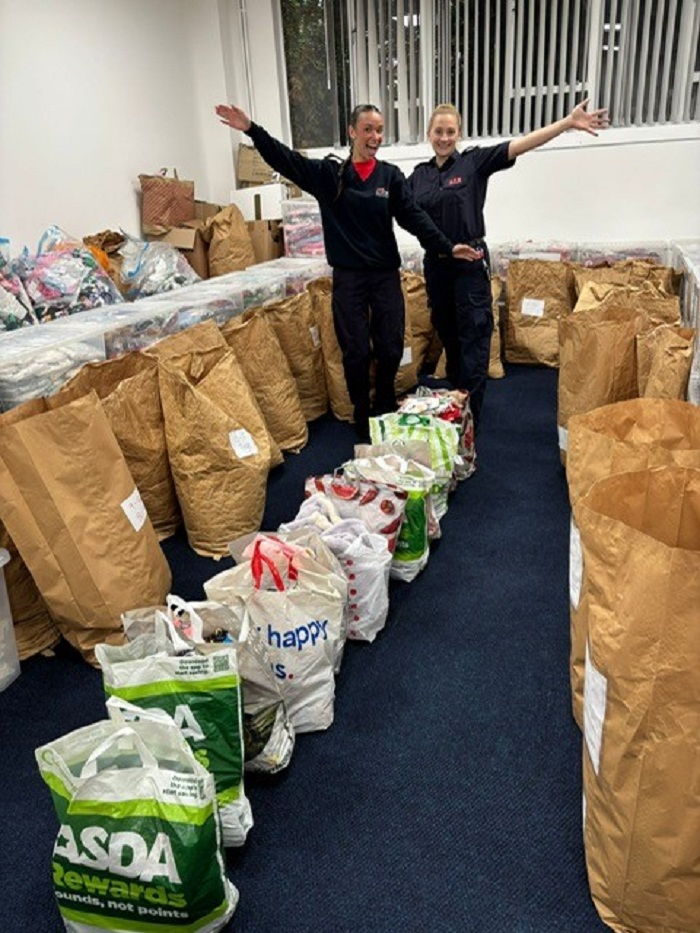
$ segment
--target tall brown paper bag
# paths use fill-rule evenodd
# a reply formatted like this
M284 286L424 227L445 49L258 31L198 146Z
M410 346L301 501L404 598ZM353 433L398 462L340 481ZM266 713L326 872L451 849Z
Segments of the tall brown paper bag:
M94 647L98 642L122 643L121 613L141 605L162 603L171 585L170 571L127 465L95 392L59 408L0 428L0 516L27 565L62 635L91 663L95 663Z
M655 399L635 399L601 407L589 413L571 417L570 424L567 475L572 512L570 558L570 623L571 641L570 672L573 715L579 726L583 728L583 704L585 652L588 627L586 594L582 590L583 568L577 519L578 502L597 481L618 473L674 464L700 469L700 408L683 401Z
M258 405L236 357L213 322L204 322L156 345L154 349L159 351L159 379L170 463L190 545L198 554L215 557L228 555L228 542L260 528L265 502L267 480L272 453L270 435Z
M182 520L168 461L163 415L159 391L157 361L152 357L137 351L103 362L86 364L48 403L52 407L82 396L94 389L101 400L103 407L141 495L150 519L159 538L164 538L174 534Z
M262 310L271 322L295 380L305 418L311 422L326 413L329 404L320 334L313 311L311 294L307 289L299 294L266 306Z
M263 309L251 309L243 315L229 322L221 328L223 337L233 350L247 380L264 415L268 430L282 451L298 452L308 443L308 429L296 384L271 322Z
M579 503L578 512L589 606L589 632L584 703L584 835L587 870L593 899L602 920L619 933L697 933L700 914L700 779L698 741L700 733L700 471L673 466L614 475L595 484Z
M4 569L5 581L7 589L19 658L23 660L52 647L60 640L60 633L22 557L4 525L0 521L0 545L10 553L10 560ZM6 412L0 414L0 427L15 423L48 410L47 401L42 397L27 401Z

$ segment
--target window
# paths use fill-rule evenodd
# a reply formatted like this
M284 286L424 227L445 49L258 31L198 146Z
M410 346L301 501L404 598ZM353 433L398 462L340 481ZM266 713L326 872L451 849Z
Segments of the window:
M517 135L565 116L583 97L590 97L595 106L608 106L613 126L690 122L700 119L700 4L695 0L281 0L294 144L298 146L345 144L345 119L355 103L374 102L384 111L386 143L422 141L427 117L436 103L451 101L461 110L466 133L472 138Z

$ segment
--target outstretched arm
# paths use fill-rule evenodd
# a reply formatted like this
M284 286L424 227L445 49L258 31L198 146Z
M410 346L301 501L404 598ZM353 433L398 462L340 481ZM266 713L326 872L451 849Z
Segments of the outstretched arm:
M512 159L541 146L568 130L575 129L597 136L600 129L605 129L609 124L607 109L599 109L589 113L586 108L590 100L586 99L576 106L567 117L520 137L511 140L508 147L508 158Z
M267 133L262 127L254 123L243 110L233 105L220 104L215 107L215 112L223 124L231 128L248 134L265 162L284 177L316 197L321 171L321 162L317 160L307 159Z

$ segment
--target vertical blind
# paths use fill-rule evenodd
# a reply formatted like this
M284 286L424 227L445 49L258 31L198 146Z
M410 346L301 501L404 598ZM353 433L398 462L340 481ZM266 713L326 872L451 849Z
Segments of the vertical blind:
M565 116L577 102L588 96L593 106L607 106L613 126L636 126L700 120L700 0L307 0L321 8L327 30L329 86L337 87L337 140L344 141L346 114L355 103L375 102L384 113L386 142L414 142L423 138L427 117L436 103L453 102L461 112L466 133L473 138L517 135ZM281 1L283 15L293 15L294 4Z

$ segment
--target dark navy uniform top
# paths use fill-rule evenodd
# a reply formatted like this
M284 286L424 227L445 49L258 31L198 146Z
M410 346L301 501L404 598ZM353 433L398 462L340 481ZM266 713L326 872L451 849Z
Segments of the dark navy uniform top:
M494 173L511 167L516 160L508 158L508 141L493 146L469 148L460 153L456 152L448 158L442 166L438 167L435 157L416 166L408 181L416 201L430 216L441 230L456 243L468 243L485 237L485 226L483 213L489 177Z
M393 229L392 218L418 239L424 248L442 254L451 254L454 244L416 204L406 178L398 167L378 160L371 174L364 182L350 162L342 163L333 159L310 159L292 150L271 136L259 125L252 123L247 133L266 162L286 178L317 198L320 207L327 258L332 267L351 269L399 269L401 261ZM342 194L337 195L342 175Z

